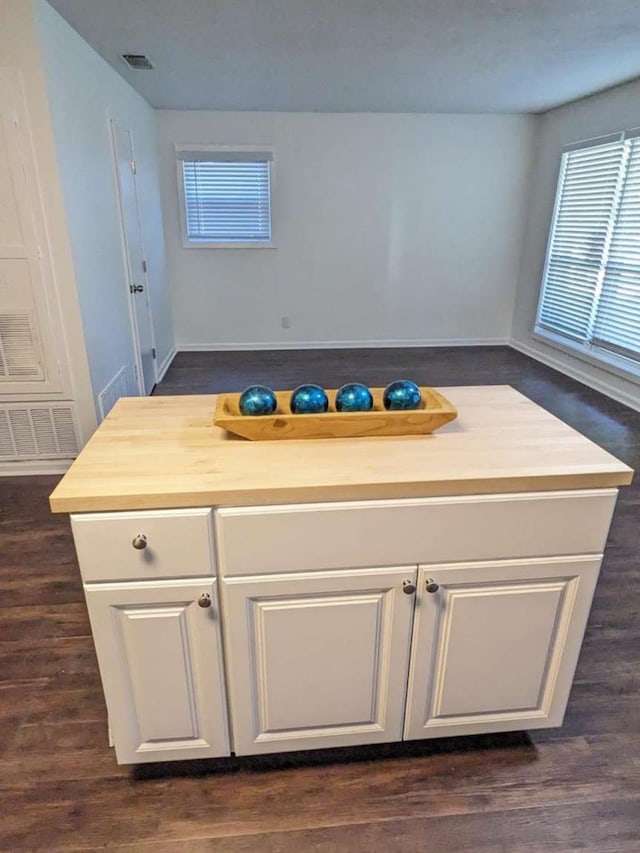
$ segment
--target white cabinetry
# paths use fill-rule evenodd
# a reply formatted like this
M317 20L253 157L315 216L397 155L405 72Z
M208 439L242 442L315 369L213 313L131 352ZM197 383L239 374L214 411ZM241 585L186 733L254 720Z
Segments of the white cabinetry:
M214 574L214 554L212 530L212 509L206 509L82 514L71 516L75 546L85 583L99 581L172 579L184 577L196 577Z
M230 755L224 693L224 681L216 582L208 578L195 580L91 585L86 587L87 602L107 703L117 758L121 764Z
M403 583L412 594L415 590L416 566L228 579L224 584L225 636L235 752L244 754L393 741L402 739L402 734L414 595L403 592Z
M72 516L72 524L108 711L112 737L120 764L230 755L219 608L212 539L211 508L188 510L112 513Z
M218 509L216 513L217 542L223 575L250 575L388 565L453 562L598 553L603 551L617 493L615 489L583 490L367 501L332 502Z
M232 732L237 753L251 753L556 726L562 723L617 494L614 489L218 509L216 524L222 584ZM417 594L402 594L402 579L411 580L418 569ZM382 566L401 564L402 568L367 568L377 558ZM399 709L404 709L404 726L399 725ZM406 649L411 641L408 676Z
M614 489L216 509L216 549L210 508L78 515L72 521L118 760L133 762L271 752L561 725L566 706L617 493ZM227 723L225 680L228 688L230 719Z
M561 725L600 566L600 557L580 557L424 566L420 567L414 626L405 733L407 739L554 726Z

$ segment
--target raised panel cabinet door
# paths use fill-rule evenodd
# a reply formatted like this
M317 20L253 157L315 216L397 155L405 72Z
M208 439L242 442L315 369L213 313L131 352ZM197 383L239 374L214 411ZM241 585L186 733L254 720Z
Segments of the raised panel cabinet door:
M223 599L233 745L237 754L264 753L401 740L416 580L416 566L252 578L223 579Z
M423 566L419 568L405 729L405 739L413 739L558 726L562 723L601 562L600 557L582 557Z
M84 587L109 715L110 725L118 762L124 764L230 755L216 581L207 578L199 580L90 585Z

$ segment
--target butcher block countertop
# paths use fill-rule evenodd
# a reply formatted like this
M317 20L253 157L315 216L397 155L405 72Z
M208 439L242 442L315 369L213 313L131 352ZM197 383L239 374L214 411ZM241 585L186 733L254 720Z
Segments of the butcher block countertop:
M50 501L53 512L84 512L320 501L399 498L527 491L600 488L630 484L633 473L629 467L507 385L438 388L458 409L458 418L432 435L309 440L249 441L231 436L212 424L217 397L209 395L120 399L51 495Z

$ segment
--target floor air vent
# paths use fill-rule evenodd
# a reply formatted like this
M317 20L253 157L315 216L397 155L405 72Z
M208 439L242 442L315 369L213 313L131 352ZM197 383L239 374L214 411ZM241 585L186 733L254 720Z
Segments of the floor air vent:
M39 459L73 458L78 452L78 444L72 409L68 406L45 404L12 404L0 407L0 461Z

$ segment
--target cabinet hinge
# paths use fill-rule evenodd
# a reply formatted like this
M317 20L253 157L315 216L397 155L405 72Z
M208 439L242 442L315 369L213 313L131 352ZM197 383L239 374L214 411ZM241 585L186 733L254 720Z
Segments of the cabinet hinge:
M130 165L132 173L135 175L137 171L136 161L135 160L131 160Z
M142 262L142 266L143 272L147 273L147 264L146 260L143 260Z
M156 349L154 348L152 348L152 356L155 360L156 358Z

